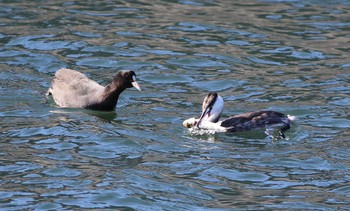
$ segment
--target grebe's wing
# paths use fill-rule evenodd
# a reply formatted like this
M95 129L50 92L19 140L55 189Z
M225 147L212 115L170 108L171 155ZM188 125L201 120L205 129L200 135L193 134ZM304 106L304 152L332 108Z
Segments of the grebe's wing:
M250 112L237 115L228 118L222 121L221 124L222 127L228 127L232 128L230 130L240 131L243 130L248 130L256 128L266 127L266 126L275 124L284 123L289 126L288 117L284 114L279 112L271 111L257 111L255 112Z

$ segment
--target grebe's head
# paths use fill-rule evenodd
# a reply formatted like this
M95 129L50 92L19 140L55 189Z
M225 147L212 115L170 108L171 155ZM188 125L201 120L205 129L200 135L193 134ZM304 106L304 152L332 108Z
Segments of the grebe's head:
M220 96L215 92L210 92L205 98L202 105L202 113L196 125L199 127L201 122L203 121L207 121L211 122L216 123L219 119L223 110L224 104L223 98Z

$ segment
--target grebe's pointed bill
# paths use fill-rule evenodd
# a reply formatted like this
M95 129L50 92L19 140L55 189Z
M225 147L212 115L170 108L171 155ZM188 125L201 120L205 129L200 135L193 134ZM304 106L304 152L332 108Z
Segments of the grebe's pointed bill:
M141 91L141 89L139 85L136 81L136 77L134 75L133 77L133 82L131 83L133 87L134 87L139 91Z
M202 105L202 113L197 124L196 125L198 129L199 127L201 122L203 121L207 121L211 122L216 123L219 119L223 110L224 103L223 98L216 93L214 92L210 92L205 98Z

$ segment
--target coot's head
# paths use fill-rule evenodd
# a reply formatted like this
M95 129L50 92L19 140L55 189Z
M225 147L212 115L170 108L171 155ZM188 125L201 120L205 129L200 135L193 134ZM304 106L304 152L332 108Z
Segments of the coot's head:
M137 90L141 91L141 89L136 80L136 75L134 71L128 70L126 71L122 71L118 72L114 79L115 83L119 84L126 88L128 88L135 87ZM120 84L121 83L123 84Z

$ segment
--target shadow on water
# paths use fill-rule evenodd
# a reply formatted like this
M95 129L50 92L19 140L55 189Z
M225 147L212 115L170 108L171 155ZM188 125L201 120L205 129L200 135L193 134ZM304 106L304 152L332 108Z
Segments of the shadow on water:
M110 123L117 118L118 115L117 115L116 111L97 111L89 110L81 108L62 108L56 107L56 110L54 107L51 111L51 113L60 114L77 114L81 113L96 117L103 122L108 123Z
M114 111L103 112L105 111L96 111L88 110L84 110L85 113L92 115L101 119L102 120L107 121L105 122L110 122L116 119L117 117L117 112L113 110Z

